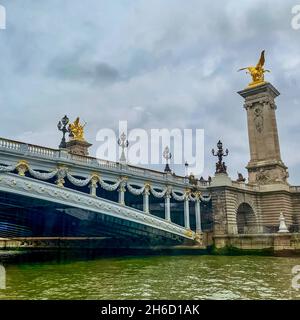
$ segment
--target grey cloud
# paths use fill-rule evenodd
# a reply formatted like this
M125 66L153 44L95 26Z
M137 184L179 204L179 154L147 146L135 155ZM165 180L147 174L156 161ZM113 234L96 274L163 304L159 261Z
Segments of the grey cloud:
M109 64L104 62L92 62L80 59L77 53L69 56L60 56L53 59L48 65L45 73L49 76L64 80L80 81L97 84L105 84L112 83L120 79L120 76L118 70Z
M194 0L151 0L107 1L89 0L88 5L82 1L60 0L28 1L26 10L15 0L1 0L1 4L7 6L9 26L5 32L0 31L0 73L0 107L4 112L0 135L56 147L60 139L56 126L58 119L66 113L71 119L79 115L87 122L87 139L94 144L92 154L96 152L97 144L95 138L97 131L102 127L117 128L118 120L129 120L128 128L205 128L205 175L213 174L215 160L211 155L210 150L220 138L230 150L230 156L226 159L231 176L235 178L237 170L245 173L244 168L249 159L246 116L241 98L236 92L244 88L249 80L247 75L235 72L238 68L255 63L261 49L266 49L267 67L273 71L267 77L282 93L277 102L277 115L283 159L289 168L292 183L300 182L300 159L292 154L299 145L299 128L300 31L292 30L290 25L293 0L204 1Z

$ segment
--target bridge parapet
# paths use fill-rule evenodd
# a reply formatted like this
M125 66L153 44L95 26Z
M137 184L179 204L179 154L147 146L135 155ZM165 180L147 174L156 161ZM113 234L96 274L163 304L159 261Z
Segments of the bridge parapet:
M300 186L290 186L290 190L291 192L295 192L300 193Z
M82 168L83 165L86 169L105 170L115 174L126 174L135 176L138 178L155 180L159 183L177 184L184 188L190 185L188 180L186 177L178 176L174 174L166 173L127 164L100 159L94 157L71 154L62 149L53 149L6 139L0 137L0 159L5 164L10 165L14 161L22 159L25 160L33 160L32 165L34 165L41 169L47 169L46 160L48 164L61 163L72 164L72 168L75 170L77 165ZM205 189L209 185L209 182L205 180L198 182L197 188ZM39 163L39 160L44 161Z

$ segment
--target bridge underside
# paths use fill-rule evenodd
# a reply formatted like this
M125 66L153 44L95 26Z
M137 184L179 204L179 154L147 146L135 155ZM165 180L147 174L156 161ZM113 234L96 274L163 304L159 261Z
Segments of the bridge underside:
M23 237L36 237L40 238L45 237L100 237L111 238L118 246L128 247L132 245L145 247L156 245L172 246L184 243L185 239L177 235L132 221L118 218L105 214L66 205L2 191L0 191L0 237L4 238Z

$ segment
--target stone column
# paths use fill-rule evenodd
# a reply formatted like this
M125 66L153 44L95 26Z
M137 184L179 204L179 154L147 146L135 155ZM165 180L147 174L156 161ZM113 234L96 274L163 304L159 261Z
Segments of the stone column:
M184 202L184 222L185 228L190 229L190 225L189 208L189 200L188 193L185 197Z
M171 221L170 203L170 201L171 195L167 193L165 196L165 218L167 221Z
M119 194L119 204L124 205L125 205L125 193L126 189L124 184L123 181L120 185L118 190Z
M197 233L201 233L202 232L201 223L201 212L200 201L199 197L197 197L195 203L195 210L196 226L196 231Z
M239 92L238 92L245 100L244 108L246 109L248 122L248 134L251 158L247 166L249 177L249 183L254 184L264 184L287 183L288 171L281 159L279 140L276 119L276 109L275 98L280 94L272 84L266 82L264 83L253 87L249 87Z
M149 189L149 185L145 184L145 189L143 193L143 209L144 213L150 213L149 206L149 197L150 193Z
M93 177L91 180L89 187L90 189L90 195L94 196L95 198L96 196L96 191L98 187L97 185L98 179L99 178Z

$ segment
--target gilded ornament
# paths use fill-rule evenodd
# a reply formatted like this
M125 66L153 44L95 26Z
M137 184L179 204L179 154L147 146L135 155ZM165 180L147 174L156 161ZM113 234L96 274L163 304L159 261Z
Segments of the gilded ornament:
M243 68L242 68L237 71L247 70L247 72L245 72L250 74L252 78L252 82L250 83L249 83L248 87L253 87L259 85L265 84L264 75L265 72L270 72L270 70L268 70L264 69L265 59L265 51L264 49L261 53L261 55L259 60L256 66L250 66Z
M78 116L75 121L69 125L68 130L70 134L70 138L73 140L81 141L85 141L84 136L84 131L85 123L84 125L80 124L80 119Z

